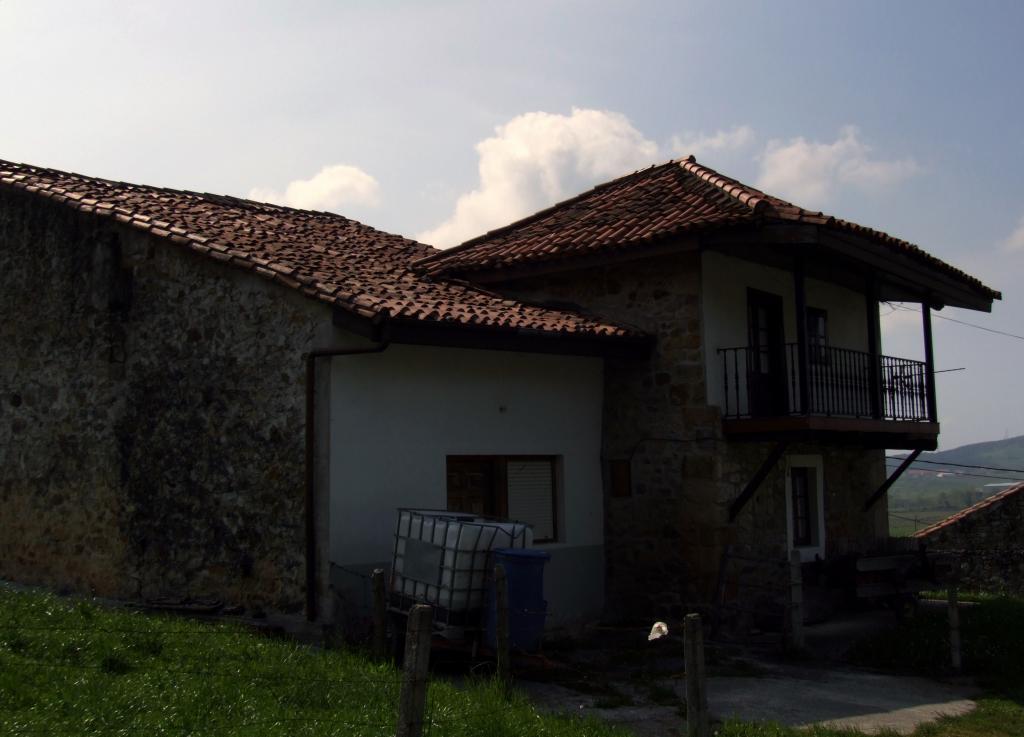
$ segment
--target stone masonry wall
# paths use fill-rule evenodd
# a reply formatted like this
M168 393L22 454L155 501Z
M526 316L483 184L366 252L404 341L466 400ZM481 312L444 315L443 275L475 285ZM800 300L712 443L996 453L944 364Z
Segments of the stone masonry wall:
M629 461L633 488L630 496L614 497L606 478L605 513L609 615L623 617L680 616L686 608L710 602L715 595L725 546L750 556L784 560L787 546L784 460L780 462L733 524L728 522L728 508L771 450L772 444L726 442L718 409L707 404L701 306L701 270L699 253L681 254L524 280L505 285L505 289L529 299L582 306L594 314L635 325L658 337L650 359L606 361L603 453L606 461ZM884 501L867 514L862 511L863 500L884 480L884 451L806 445L790 447L786 453L823 455L828 553L845 552L887 535L887 519Z
M726 470L720 481L716 502L721 508L720 522L726 531L723 536L737 554L761 559L760 564L739 559L731 560L721 581L723 598L755 609L762 608L769 619L781 612L780 604L788 598L787 540L785 456L776 465L732 525L728 524L728 508L772 449L772 443L733 443L724 445L724 462ZM852 553L883 549L888 539L888 516L886 499L881 499L866 513L862 504L885 480L884 451L815 443L797 443L787 447L786 456L820 456L822 460L825 528L825 559ZM721 554L721 549L707 549L700 574L708 591L718 589L719 564L713 557ZM775 588L771 590L757 588L764 583Z
M527 298L571 303L608 318L629 323L658 337L650 360L606 360L602 450L607 461L629 462L633 495L615 498L605 483L605 516L607 595L611 615L638 617L681 612L682 601L698 597L697 567L701 564L700 554L685 554L699 541L712 542L720 525L708 525L707 518L718 513L705 502L713 497L721 467L718 414L706 407L700 320L700 268L697 254L686 254L616 267L597 268L522 282L505 287Z
M316 325L330 317L326 309L301 296L155 238L83 216L23 193L0 193L0 422L0 578L117 598L196 597L292 612L302 607L304 588L304 352L309 348Z
M999 593L1011 593L1024 596L1024 486L1005 491L976 505L972 511L955 515L943 524L924 530L917 536L930 550L951 552L957 555L961 563L960 578L962 588Z

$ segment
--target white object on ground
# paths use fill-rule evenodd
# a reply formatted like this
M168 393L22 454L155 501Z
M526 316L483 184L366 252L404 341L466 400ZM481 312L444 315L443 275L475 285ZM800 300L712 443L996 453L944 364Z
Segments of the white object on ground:
M654 624L648 637L648 641L653 641L669 635L669 630L667 624L659 621Z

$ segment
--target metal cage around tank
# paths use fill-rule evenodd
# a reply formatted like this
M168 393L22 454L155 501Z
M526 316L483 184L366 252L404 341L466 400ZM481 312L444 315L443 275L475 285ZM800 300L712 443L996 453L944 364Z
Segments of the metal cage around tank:
M532 528L526 523L442 510L399 508L396 527L392 566L388 591L388 605L392 612L404 614L415 604L426 603L434 607L434 625L443 635L455 639L480 629L492 573L491 551L496 548L527 548L532 544Z

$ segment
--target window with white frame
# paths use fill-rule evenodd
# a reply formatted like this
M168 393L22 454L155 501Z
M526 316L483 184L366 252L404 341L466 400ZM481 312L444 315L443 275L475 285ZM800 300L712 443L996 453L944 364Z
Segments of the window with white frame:
M786 482L786 499L788 548L799 551L803 560L813 560L816 556L824 558L825 544L823 464L821 456L792 456L787 459Z

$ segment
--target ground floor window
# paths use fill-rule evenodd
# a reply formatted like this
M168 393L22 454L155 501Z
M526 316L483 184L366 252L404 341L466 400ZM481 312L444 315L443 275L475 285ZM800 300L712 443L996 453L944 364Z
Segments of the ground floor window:
M817 555L823 557L825 544L824 505L822 462L821 456L793 456L788 459L787 466L786 492L787 528L790 549L800 550L803 559L812 559Z
M793 467L791 471L791 509L793 545L800 547L814 545L816 540L813 510L814 506L814 486L813 469L806 467Z
M533 525L534 542L551 542L557 539L557 458L553 456L448 456L447 461L447 508L452 511L515 519Z

